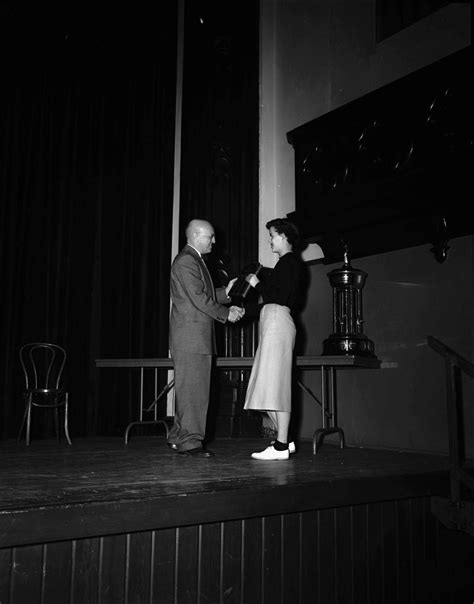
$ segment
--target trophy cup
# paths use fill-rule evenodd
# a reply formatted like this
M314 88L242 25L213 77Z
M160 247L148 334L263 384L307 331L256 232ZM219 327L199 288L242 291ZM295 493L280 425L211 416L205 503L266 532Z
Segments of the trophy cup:
M364 271L352 267L349 260L347 246L345 245L343 266L328 273L329 280L333 288L333 333L323 343L323 355L355 355L375 357L374 348L374 343L363 334L362 295L362 291L367 275Z

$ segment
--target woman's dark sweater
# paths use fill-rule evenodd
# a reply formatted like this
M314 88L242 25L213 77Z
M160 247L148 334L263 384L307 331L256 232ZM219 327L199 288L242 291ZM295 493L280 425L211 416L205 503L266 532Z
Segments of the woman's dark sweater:
M255 288L258 293L262 296L263 303L258 305L258 311L265 304L273 303L289 307L293 312L296 308L300 294L300 289L302 277L302 260L293 252L288 252L280 258L266 281L260 281Z

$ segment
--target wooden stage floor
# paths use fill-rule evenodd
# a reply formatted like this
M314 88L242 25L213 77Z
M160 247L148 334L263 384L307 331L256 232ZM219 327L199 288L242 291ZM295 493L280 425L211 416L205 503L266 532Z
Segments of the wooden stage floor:
M72 446L34 439L30 447L6 441L0 443L0 602L118 604L266 604L270 602L334 604L465 604L474 600L474 539L443 527L430 510L432 495L448 495L449 482L448 457L323 445L315 457L312 453L312 441L302 442L288 462L259 462L250 458L250 452L263 448L268 441L262 438L217 438L210 447L217 454L214 458L199 460L179 455L167 447L164 436L136 437L125 446L123 438L74 439Z
M96 535L100 524L100 534L113 534L119 525L121 531L134 531L265 515L324 508L448 493L448 457L347 447L343 449L325 443L316 455L312 455L312 441L300 442L296 453L286 462L260 462L250 458L250 452L264 448L268 441L262 438L218 438L208 447L217 454L211 459L195 459L180 455L169 449L163 436L149 437L133 437L125 446L123 438L75 439L72 446L54 441L34 440L28 449L23 442L7 441L0 442L0 468L2 479L0 494L0 547Z

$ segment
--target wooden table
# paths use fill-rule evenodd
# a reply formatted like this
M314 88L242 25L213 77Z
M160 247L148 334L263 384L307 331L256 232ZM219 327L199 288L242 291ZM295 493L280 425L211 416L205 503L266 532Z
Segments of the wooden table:
M299 378L296 383L321 407L322 417L322 427L314 431L313 438L313 454L316 454L326 435L335 433L339 435L339 444L342 449L345 445L345 439L343 429L337 426L336 375L335 368L362 368L375 369L380 367L380 362L377 358L349 355L331 356L296 356L296 365L300 370L320 369L321 375L321 385L320 400ZM157 403L175 386L172 379L158 394L157 389L157 373L159 369L173 369L172 358L144 358L140 359L95 359L96 367L123 368L140 368L140 401L139 420L129 423L125 432L125 444L128 444L129 431L134 425L159 423L165 426L167 437L169 432L168 424L165 420L157 418L156 411ZM216 367L224 369L248 369L252 367L254 357L216 357L215 362ZM155 385L155 397L152 403L145 409L144 402L144 371L149 368L154 369ZM155 420L143 420L143 412L155 409Z

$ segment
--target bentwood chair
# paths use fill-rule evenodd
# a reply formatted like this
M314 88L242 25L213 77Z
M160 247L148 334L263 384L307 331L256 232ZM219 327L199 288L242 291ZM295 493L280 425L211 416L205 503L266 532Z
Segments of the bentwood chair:
M18 436L19 442L26 422L26 446L30 445L32 413L34 408L54 408L54 414L56 437L59 443L59 410L62 410L64 418L64 431L68 444L72 445L68 429L68 413L69 393L63 388L63 372L66 361L66 352L64 348L55 344L47 343L29 343L22 346L19 353L25 380L25 388L23 392L25 407L22 421Z

